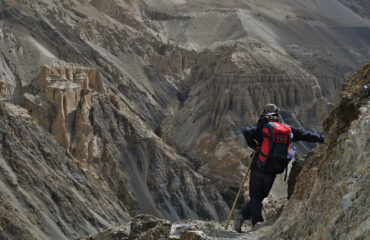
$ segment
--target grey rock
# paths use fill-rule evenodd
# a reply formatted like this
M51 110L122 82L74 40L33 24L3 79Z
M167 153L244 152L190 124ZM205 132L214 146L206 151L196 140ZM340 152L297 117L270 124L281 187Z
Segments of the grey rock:
M287 198L289 199L293 193L295 184L296 184L297 178L299 174L303 168L305 163L304 159L302 159L296 156L293 163L292 162L292 167L289 174L288 183L288 194Z

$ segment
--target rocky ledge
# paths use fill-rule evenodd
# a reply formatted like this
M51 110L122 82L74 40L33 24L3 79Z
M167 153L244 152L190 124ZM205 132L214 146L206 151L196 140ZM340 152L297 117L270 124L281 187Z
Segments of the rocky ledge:
M250 225L243 227L244 232L240 233L230 230L224 230L225 223L217 223L213 221L187 220L176 222L171 224L169 221L161 219L148 215L138 215L130 220L128 223L110 228L103 232L78 239L79 240L118 240L116 239L125 240L163 240L167 239L174 240L196 240L219 239L255 239L263 235L263 228L259 227L252 229Z

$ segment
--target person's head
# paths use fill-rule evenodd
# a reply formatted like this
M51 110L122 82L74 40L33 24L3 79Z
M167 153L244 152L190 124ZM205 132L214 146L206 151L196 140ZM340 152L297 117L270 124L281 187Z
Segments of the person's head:
M278 121L280 120L279 115L279 109L275 104L269 103L264 106L263 112L261 116L261 118L264 118L269 121Z

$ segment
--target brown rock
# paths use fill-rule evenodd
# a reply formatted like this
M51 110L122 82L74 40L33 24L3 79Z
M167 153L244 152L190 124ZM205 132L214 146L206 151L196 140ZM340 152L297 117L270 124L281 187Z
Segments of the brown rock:
M96 157L101 154L102 150L96 148L100 148L103 146L95 144L98 142L92 142L93 137L92 130L89 118L90 109L93 101L93 92L97 91L101 93L105 91L100 74L94 69L86 68L76 65L68 64L64 67L56 66L44 66L41 71L38 84L42 91L41 93L34 95L30 93L23 94L24 101L24 105L28 110L31 116L41 125L53 134L60 145L68 151L72 153L74 157L80 160L87 161L89 156L89 152ZM75 125L75 129L72 129L71 125ZM89 151L89 145L93 148Z
M84 67L74 64L66 64L66 66L52 66L46 65L42 67L39 80L38 85L40 89L44 89L58 79L54 78L64 78L76 84L80 85L82 89L92 89L100 93L104 93L105 89L102 78L100 74L97 69Z
M14 105L14 104L7 102L3 102L5 103L1 103L1 104L5 111L6 110L8 114L14 117L15 117L26 120L31 120L32 118L28 113L26 109L18 105Z
M207 235L201 231L193 230L187 230L183 232L182 232L180 236L180 240L204 240L208 239Z
M168 239L170 233L171 225L169 221L161 219L148 215L139 215L130 220L130 231L129 240L164 240Z
M24 93L23 98L23 105L28 111L28 112L37 123L45 129L49 131L51 131L51 125L53 120L55 116L53 115L55 114L53 110L54 106L49 102L47 101L43 95L34 95L30 93Z
M130 229L128 224L126 224L119 226L115 226L104 231L96 234L80 238L77 240L127 240L129 239L129 235Z

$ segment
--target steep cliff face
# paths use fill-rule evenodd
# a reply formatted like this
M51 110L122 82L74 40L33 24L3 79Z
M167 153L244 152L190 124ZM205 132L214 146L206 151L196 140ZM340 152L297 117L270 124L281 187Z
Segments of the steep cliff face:
M71 157L56 141L54 137L34 122L26 110L7 102L2 102L0 108L1 142L0 163L1 190L0 205L0 236L4 239L68 239L77 237L97 230L106 228L113 224L118 224L129 218L125 205L117 197L105 181L87 166Z
M369 204L370 200L369 195L369 166L370 112L370 63L366 63L345 85L341 97L324 123L327 139L325 144L319 147L309 159L300 174L295 185L295 191L284 210L281 216L270 233L276 238L281 237L285 238L324 239L365 239L369 232Z

